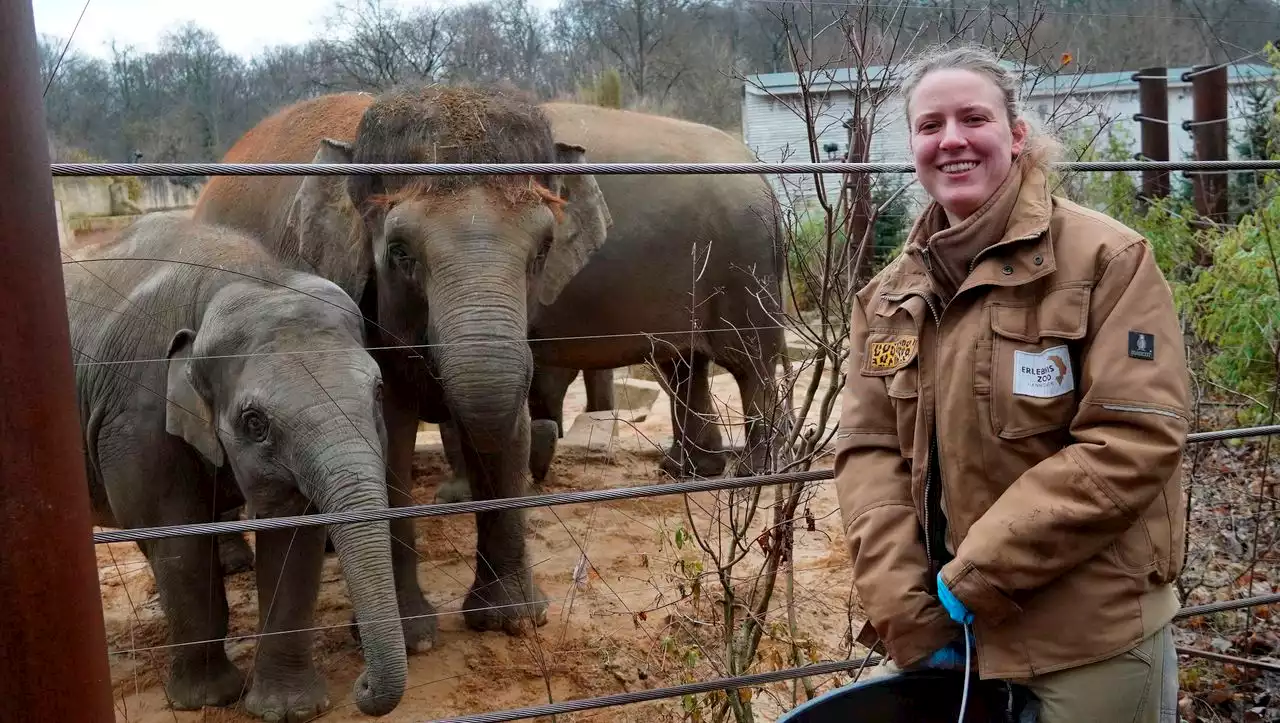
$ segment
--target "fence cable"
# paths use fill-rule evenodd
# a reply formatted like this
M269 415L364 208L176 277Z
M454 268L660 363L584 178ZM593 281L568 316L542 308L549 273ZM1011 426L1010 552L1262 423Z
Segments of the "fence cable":
M914 173L914 165L902 163L798 162L794 163L745 163L369 163L136 163L51 163L52 176L293 176L392 175L671 175ZM1280 170L1280 160L1200 160L1196 161L1066 161L1053 164L1054 169L1074 171L1210 170L1228 171Z
M730 478L716 478L632 487L545 494L452 503L415 505L355 511L115 530L93 533L94 544L141 541L183 536L286 529L294 527L358 523L396 519L429 517L613 501L671 495L730 490L772 485L833 480L834 470L825 469ZM1245 428L1218 430L1188 435L1187 444L1280 434L1280 424Z

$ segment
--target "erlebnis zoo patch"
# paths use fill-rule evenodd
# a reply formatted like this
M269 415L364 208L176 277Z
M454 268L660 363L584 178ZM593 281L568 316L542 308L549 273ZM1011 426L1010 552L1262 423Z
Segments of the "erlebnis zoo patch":
M1074 380L1067 347L1062 345L1039 352L1027 352L1020 350L1014 350L1014 360L1013 393L1017 395L1044 398L1050 398L1062 395L1074 390Z

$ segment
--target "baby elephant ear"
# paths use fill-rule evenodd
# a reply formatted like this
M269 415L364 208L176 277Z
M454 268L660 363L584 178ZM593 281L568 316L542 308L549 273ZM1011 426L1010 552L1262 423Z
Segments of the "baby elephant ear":
M602 193L592 175L563 174L552 177L552 190L567 202L561 219L557 224L551 249L549 250L540 281L538 300L542 305L550 305L606 239L608 229L612 224L612 218ZM581 146L560 142L556 142L557 163L586 163L586 149Z
M196 389L191 380L194 373L191 356L196 332L183 328L175 334L168 351L168 366L166 400L166 432L183 439L216 467L224 465L224 452L216 433L212 409L207 399Z

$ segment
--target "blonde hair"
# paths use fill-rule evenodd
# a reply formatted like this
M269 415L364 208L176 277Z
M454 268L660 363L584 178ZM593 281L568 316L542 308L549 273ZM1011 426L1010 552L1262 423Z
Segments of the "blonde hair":
M988 79L1001 91L1010 126L1021 120L1027 128L1027 136L1020 158L1024 158L1034 166L1046 172L1061 155L1063 146L1052 133L1042 127L1036 118L1022 113L1017 96L1021 82L1017 75L1001 65L998 56L986 47L975 44L965 44L957 46L934 46L921 52L907 65L900 88L904 101L904 112L910 121L909 105L912 94L925 77L936 70L959 69L976 73Z

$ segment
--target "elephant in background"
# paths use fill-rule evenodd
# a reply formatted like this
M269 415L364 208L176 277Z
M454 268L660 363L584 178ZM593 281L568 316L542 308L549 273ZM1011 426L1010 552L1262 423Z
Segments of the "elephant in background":
M531 321L530 342L536 369L530 400L532 419L561 422L564 393L580 368L589 385L611 378L613 368L649 362L657 366L670 399L673 439L660 468L673 477L722 475L728 462L710 394L709 373L712 361L733 374L748 417L746 453L736 466L737 475L763 474L782 451L771 433L784 430L792 423L789 399L780 400L774 374L785 355L781 284L785 270L779 206L769 182L759 174L675 175L605 175L596 178L613 220L606 243L590 257L555 300ZM744 143L711 126L656 115L580 104L554 102L541 105L559 139L590 148L594 163L758 162ZM466 464L448 438L455 432L442 423L441 431L456 479L437 493L441 502L468 499ZM555 451L556 437L548 434L534 436L531 467L536 480L544 477Z
M131 528L210 522L242 504L257 518L387 508L380 370L366 350L359 308L337 285L313 275L286 269L248 236L163 213L142 217L107 243L91 247L63 265L86 467L96 525ZM276 631L312 628L322 566L326 527L315 526L256 533L260 632L254 674L244 705L252 714L271 720L308 720L329 707L326 685L312 658L313 632L280 634ZM243 695L244 676L227 657L228 605L214 537L200 534L139 542L152 569L174 649L166 691L175 709L231 705ZM362 639L366 668L354 685L354 702L364 714L383 715L398 707L408 675L405 644L397 617L389 525L383 521L330 527Z
M479 500L523 495L532 433L527 399L535 365L526 336L530 326L604 242L611 216L591 175L520 176L353 175L297 177L214 177L201 193L193 217L252 232L284 263L330 278L356 300L366 318L366 335L387 383L383 407L388 437L388 486L391 505L410 505L411 465L418 421L452 423L458 431L459 447ZM340 93L309 99L281 109L244 134L221 160L225 162L359 163L404 162L576 163L585 161L586 148L560 142L541 109L514 88L428 85L395 88L379 95ZM476 576L462 606L469 627L516 632L525 619L545 624L547 603L528 570L523 511L477 512ZM394 571L406 642L412 649L429 645L434 637L433 609L418 584L412 519L392 522Z

